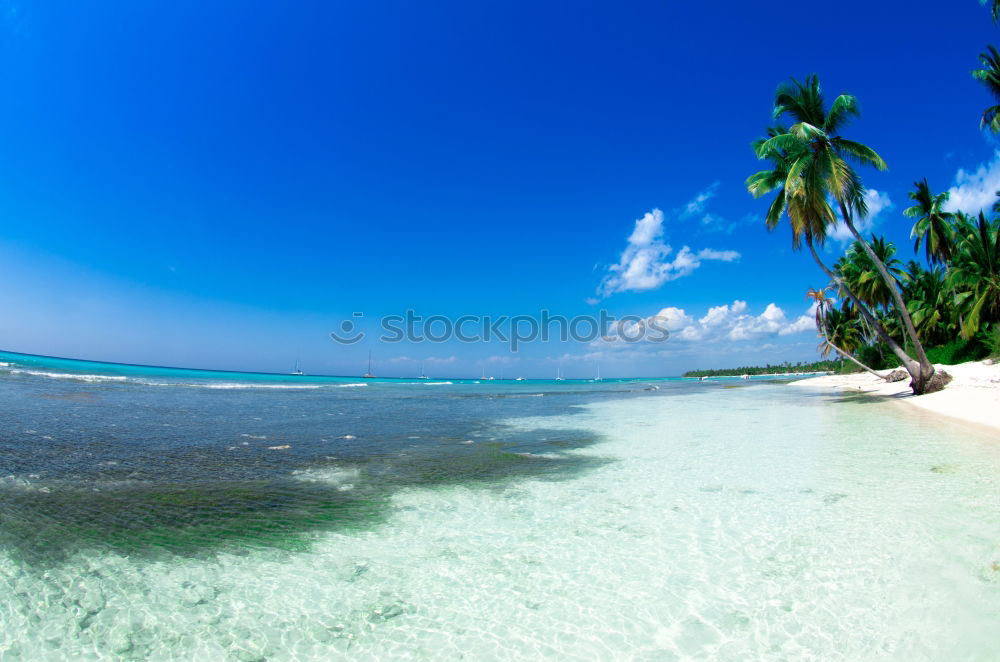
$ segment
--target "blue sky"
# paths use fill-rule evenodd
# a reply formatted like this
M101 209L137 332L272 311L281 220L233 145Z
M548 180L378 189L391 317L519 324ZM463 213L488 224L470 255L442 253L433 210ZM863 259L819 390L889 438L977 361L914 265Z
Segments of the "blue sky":
M500 374L590 376L599 363L605 375L671 375L689 368L815 358L816 335L803 324L805 290L824 281L807 255L790 252L787 230L768 234L759 221L765 205L746 194L742 181L759 167L748 145L768 124L774 87L788 77L819 73L828 96L847 91L859 97L864 115L848 132L877 149L890 165L889 173L864 173L877 213L871 223L910 256L909 223L900 215L914 180L926 176L937 191L954 187L957 205L982 206L1000 186L997 144L978 130L978 116L990 99L969 75L985 45L1000 38L979 2L839 2L836 11L763 11L748 3L661 2L538 2L204 3L1 3L0 128L0 347L10 350L129 362L284 371L299 352L307 372L360 373L372 349L379 374L455 375ZM512 354L501 344L334 344L327 334L354 311L364 311L364 323L412 309L423 315L593 314L603 308L615 315L649 316L669 308L675 337L663 344L537 343Z

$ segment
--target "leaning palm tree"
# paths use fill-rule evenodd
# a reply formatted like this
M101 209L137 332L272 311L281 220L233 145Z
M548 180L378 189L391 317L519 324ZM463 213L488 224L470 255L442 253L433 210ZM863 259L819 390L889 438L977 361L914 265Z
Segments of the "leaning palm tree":
M954 234L952 223L954 214L943 209L950 196L947 191L934 195L930 190L926 177L921 181L915 182L915 191L909 193L910 198L917 203L903 211L904 216L915 220L911 233L911 238L915 239L914 251L918 252L923 241L927 261L931 264L944 264L950 259Z
M982 68L973 70L971 75L985 86L995 100L1000 101L1000 53L990 44L986 52L979 55ZM984 110L981 120L981 128L988 126L993 133L1000 132L1000 105L991 105Z
M840 132L850 119L860 115L856 99L849 95L839 95L827 111L817 76L811 75L804 83L794 80L780 86L776 92L774 113L775 119L788 114L797 121L784 132L772 131L767 139L754 143L758 157L770 161L775 168L756 174L747 180L748 189L756 196L779 188L775 180L780 173L786 176L780 185L780 197L793 224L793 247L796 229L808 239L822 244L827 228L837 221L830 202L839 209L844 224L868 255L892 296L908 339L916 351L916 361L901 346L889 336L871 313L861 306L858 311L893 351L911 376L911 385L916 395L926 392L935 369L927 358L897 286L885 266L860 234L854 222L855 216L862 218L868 213L864 187L859 176L847 161L884 170L888 167L872 148L840 136ZM836 281L835 277L824 267L825 271ZM855 306L860 303L850 296ZM822 268L821 261L813 255Z
M843 284L856 294L858 299L868 306L877 319L880 327L894 340L901 342L905 335L901 318L897 315L892 303L891 288L886 286L874 264L859 242L854 241L845 254L835 265L835 272L841 276ZM893 280L893 288L902 284L905 274L902 268L902 264L895 256L895 245L882 237L873 235L870 242L872 250L885 266ZM858 322L871 343L876 343L879 338L872 325L863 318ZM857 305L851 305L852 310L857 311Z
M787 130L779 125L767 129L767 137L753 142L752 147L759 158L769 161L772 169L758 172L745 180L748 191L756 198L776 191L765 217L766 226L771 231L775 230L783 216L787 216L791 229L793 250L800 250L803 242L807 245L815 262L849 301L855 311L860 314L862 325L888 344L895 342L880 325L877 318L857 296L837 272L826 265L816 250L817 245L822 246L826 238L827 228L836 222L836 215L826 198L821 195L809 197L800 191L795 194L788 194L788 183L790 167L797 155L798 145L790 143L787 150L778 145L765 146L770 139L787 134Z
M815 317L817 329L822 339L819 349L822 356L826 358L833 351L837 352L840 356L848 359L866 371L883 380L884 377L854 357L851 352L855 350L863 344L857 324L857 320L846 313L833 308L833 299L827 297L827 292L832 288L826 287L818 290L812 288L807 291L806 297L813 300L816 305ZM833 331L832 335L828 329ZM851 347L851 351L846 348Z
M847 358L866 371L880 379L886 379L887 377L878 373L855 358L852 353L864 346L865 340L861 328L859 319L854 312L845 302L839 308L831 306L824 315L824 327L823 331L826 342L826 350L821 352L824 357L829 355L831 349Z

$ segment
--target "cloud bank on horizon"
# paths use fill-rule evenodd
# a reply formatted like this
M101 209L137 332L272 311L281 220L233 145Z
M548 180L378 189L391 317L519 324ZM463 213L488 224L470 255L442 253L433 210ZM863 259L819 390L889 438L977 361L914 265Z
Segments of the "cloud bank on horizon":
M769 303L760 314L752 314L746 301L737 299L731 303L710 307L705 314L697 318L682 308L671 306L662 309L645 321L648 326L655 320L670 332L670 340L704 343L756 340L767 337L781 337L815 330L816 304L811 305L805 312L791 320L785 311L775 303ZM614 334L595 341L590 346L637 344L628 342L621 337L635 337L630 328L625 328L622 335Z

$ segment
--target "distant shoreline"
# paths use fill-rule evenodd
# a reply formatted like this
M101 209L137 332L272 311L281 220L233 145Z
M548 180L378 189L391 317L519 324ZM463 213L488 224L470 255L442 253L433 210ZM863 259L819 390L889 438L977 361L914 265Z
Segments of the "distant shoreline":
M831 360L823 360L811 362L783 362L776 364L738 366L730 368L688 370L680 375L685 378L717 377L768 376L796 376L833 373L839 370L842 366L842 362Z
M691 375L685 374L683 378L701 380L742 378L745 374L751 378L764 377L806 377L830 375L831 371L809 371L805 372L791 372L769 373L762 373L754 374L742 373L707 375Z
M918 396L912 394L908 379L891 383L879 380L867 373L856 373L848 375L828 375L793 381L790 386L849 392L858 392L905 404L939 416L986 428L993 433L1000 432L1000 364L989 364L979 360L955 365L936 365L936 370L943 370L953 377L953 381L941 392ZM891 371L885 370L879 373L884 374Z

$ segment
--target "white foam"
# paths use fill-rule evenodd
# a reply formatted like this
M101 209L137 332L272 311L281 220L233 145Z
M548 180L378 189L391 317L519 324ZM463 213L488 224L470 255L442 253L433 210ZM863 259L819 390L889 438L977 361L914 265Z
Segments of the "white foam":
M337 468L309 469L292 471L292 475L296 480L313 483L320 483L341 486L349 485L353 488L353 484L357 481L360 475L359 469L353 468L335 467Z
M149 382L143 381L144 384L154 386L170 386L225 390L265 389L268 390L308 390L322 388L321 384L275 384L253 383L229 382L192 383L184 382L171 383L165 382Z
M12 368L6 372L13 375L21 374L56 379L100 383L104 382L140 384L145 386L166 387L198 388L218 390L237 390L254 389L277 390L310 390L326 388L338 388L367 387L368 383L275 383L220 381L191 382L187 381L161 381L146 377L99 374L63 373L44 370L34 370L22 368ZM6 367L10 365L0 363L0 367Z
M9 370L9 374L23 374L44 377L54 379L72 380L90 382L123 382L128 380L128 377L124 376L89 374L59 373L40 370L32 370L16 368Z

